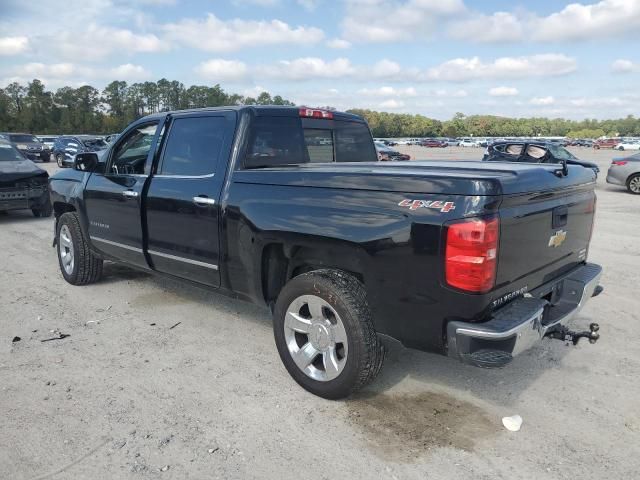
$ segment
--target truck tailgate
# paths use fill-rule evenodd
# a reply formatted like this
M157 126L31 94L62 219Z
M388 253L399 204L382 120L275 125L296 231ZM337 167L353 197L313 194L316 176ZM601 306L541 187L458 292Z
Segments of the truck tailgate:
M500 303L500 297L513 292L531 290L574 268L586 260L593 223L596 200L593 183L565 187L558 190L506 196L500 208L501 225L496 282L494 301Z

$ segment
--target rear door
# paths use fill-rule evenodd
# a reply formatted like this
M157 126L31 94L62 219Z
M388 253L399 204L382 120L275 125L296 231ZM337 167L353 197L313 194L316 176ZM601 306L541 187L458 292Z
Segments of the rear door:
M155 270L213 286L220 285L219 260L219 237L220 197L235 131L236 111L215 111L173 115L157 167L145 198L148 239L147 252Z
M124 134L109 152L105 173L93 173L87 183L84 194L85 206L88 218L88 231L93 245L102 252L132 264L149 268L143 252L143 235L141 213L142 192L147 180L151 161L154 155L161 119L135 124Z

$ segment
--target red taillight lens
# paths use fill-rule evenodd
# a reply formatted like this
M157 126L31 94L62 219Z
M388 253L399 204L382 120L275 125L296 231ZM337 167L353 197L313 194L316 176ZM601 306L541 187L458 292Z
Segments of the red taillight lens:
M625 161L620 161L614 160L613 162L612 160L612 165L621 166L623 166L627 164L629 162Z
M333 119L333 112L319 109L314 109L303 107L299 108L299 109L299 115L302 117L312 118L327 119Z
M471 219L448 225L445 259L445 273L446 281L450 286L470 292L481 293L491 290L495 283L499 235L499 219L496 217L488 219Z

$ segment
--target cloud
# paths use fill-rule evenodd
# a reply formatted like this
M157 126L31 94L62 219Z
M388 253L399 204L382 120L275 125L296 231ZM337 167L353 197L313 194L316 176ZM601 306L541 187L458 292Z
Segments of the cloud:
M381 97L415 97L417 93L414 87L400 88L396 88L389 86L384 86L379 88L374 89L370 89L366 88L358 90L356 93L360 95L366 96Z
M629 60L625 59L618 59L611 64L611 68L612 72L617 73L629 73L636 72L640 71L640 63L635 63Z
M312 11L316 9L320 2L320 0L297 0L297 3L304 8L309 11Z
M338 58L332 61L326 61L320 58L314 57L306 57L292 60L283 60L274 65L258 67L258 74L280 79L295 80L314 80L319 78L330 79L340 78L354 75L357 71L348 58Z
M468 96L468 92L466 90L460 89L454 91L450 91L445 89L439 89L431 92L431 96L442 98L463 98Z
M26 52L29 48L29 39L25 36L15 36L13 37L0 37L0 55L15 55L20 54Z
M212 59L201 63L194 69L198 74L205 78L217 81L235 81L243 79L248 74L248 68L246 64L240 61L234 60L216 59Z
M337 49L345 49L350 48L352 44L348 41L343 39L337 38L326 41L326 45L330 48Z
M386 109L397 109L402 108L406 105L405 104L402 100L389 99L389 100L384 101L379 104L379 108Z
M130 63L126 63L115 67L108 70L108 77L120 80L126 80L130 81L137 80L149 79L151 77L151 73L143 67L139 65L135 65Z
M536 97L532 98L529 102L531 105L542 106L546 106L551 105L555 103L555 100L553 96L546 96L544 97Z
M165 32L168 39L188 47L211 52L230 52L239 50L243 48L281 44L308 45L317 43L325 37L323 31L317 28L301 26L293 27L280 20L261 21L236 19L225 21L210 13L205 20L189 19L183 19L177 23L165 24L162 28Z
M482 62L479 57L453 59L427 70L426 79L440 81L456 81L460 82L484 78L510 78L559 76L569 74L577 69L576 59L560 54L540 54L531 56L513 57L501 57L489 63Z
M569 4L562 10L545 17L533 19L528 30L531 34L532 39L538 41L550 41L554 42L570 40L590 40L597 38L616 36L628 32L636 32L640 26L640 3L636 0L603 0L597 3L588 5L577 3Z
M434 31L438 20L442 18L457 14L465 10L463 0L405 0L400 2L391 0L347 0L347 13L342 23L343 37L355 43L380 43L414 39L418 37L425 37Z
M100 79L109 80L117 79L118 80L135 81L149 78L152 74L141 66L132 64L124 64L111 68L97 68L80 65L68 62L48 64L37 62L33 62L25 64L19 65L14 67L8 72L10 76L22 78L28 81L34 78L40 79L45 83L62 84L60 83L83 84L90 80Z
M502 86L498 87L491 88L488 92L490 96L496 97L517 96L519 92L517 88L511 87Z
M524 36L524 28L520 19L511 13L505 12L497 12L491 15L474 14L471 18L452 22L448 30L448 34L453 38L461 40L469 40L474 42L487 43L513 42L522 40Z

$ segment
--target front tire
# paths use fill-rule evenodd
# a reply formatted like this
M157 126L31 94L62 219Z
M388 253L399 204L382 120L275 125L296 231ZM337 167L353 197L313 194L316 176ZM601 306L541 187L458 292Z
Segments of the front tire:
M635 174L631 176L630 176L628 180L627 181L627 188L630 193L635 194L640 194L640 174Z
M65 280L74 285L84 285L93 283L99 280L102 274L103 264L103 260L97 257L91 250L82 231L77 213L73 212L62 214L57 225L56 243L58 259L61 272Z
M57 164L60 168L65 168L64 161L64 155L59 153L55 155L55 156Z
M384 358L384 349L374 329L370 310L363 285L352 275L336 270L316 270L293 278L282 290L275 305L273 326L276 345L284 366L296 382L309 392L327 399L339 399L347 397L372 381L380 371Z

